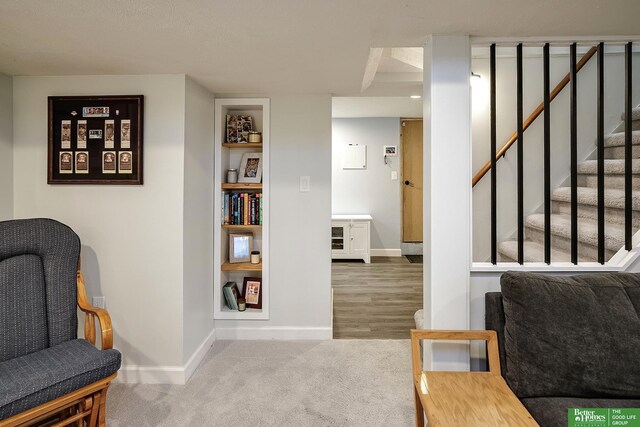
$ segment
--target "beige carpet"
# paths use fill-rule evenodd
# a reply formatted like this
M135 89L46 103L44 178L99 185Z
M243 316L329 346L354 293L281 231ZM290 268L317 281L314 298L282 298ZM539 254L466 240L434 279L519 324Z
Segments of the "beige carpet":
M130 426L390 426L413 426L413 403L409 340L333 340L329 341L217 341L187 385L137 385L115 384L110 388L107 403L107 425L111 427Z

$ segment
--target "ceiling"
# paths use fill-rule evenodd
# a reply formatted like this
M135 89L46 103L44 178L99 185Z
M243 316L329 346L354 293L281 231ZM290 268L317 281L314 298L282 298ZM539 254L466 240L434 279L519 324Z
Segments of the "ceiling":
M0 0L0 72L11 75L159 74L170 73L187 74L215 93L328 93L341 96L359 96L371 47L422 46L429 34L463 34L491 37L628 35L637 33L640 4L637 0L481 0L402 0L270 0L223 1L129 0ZM367 95L392 95L386 92L381 74L369 87ZM401 67L381 62L381 73L411 73L416 70L384 71L387 67ZM404 90L412 90L410 81Z

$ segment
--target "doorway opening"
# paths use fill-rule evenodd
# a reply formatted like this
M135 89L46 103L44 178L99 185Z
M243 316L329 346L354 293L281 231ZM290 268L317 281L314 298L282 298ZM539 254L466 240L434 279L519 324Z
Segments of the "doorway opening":
M332 256L333 326L334 339L409 339L411 329L416 328L415 313L423 306L422 226L422 99L414 97L422 92L422 48L410 48L411 54L394 49L382 49L368 88L358 97L333 97L332 139ZM414 56L419 50L419 60Z

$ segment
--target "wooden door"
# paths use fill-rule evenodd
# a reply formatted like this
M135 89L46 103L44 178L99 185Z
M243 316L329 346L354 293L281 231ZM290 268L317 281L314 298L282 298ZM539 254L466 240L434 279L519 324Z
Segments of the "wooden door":
M423 123L422 119L416 120L401 119L402 160L403 216L403 242L422 242L423 238Z

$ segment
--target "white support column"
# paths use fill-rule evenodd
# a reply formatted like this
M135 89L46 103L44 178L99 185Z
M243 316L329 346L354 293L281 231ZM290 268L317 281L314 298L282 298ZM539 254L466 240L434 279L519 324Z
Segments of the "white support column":
M469 329L469 281L471 258L471 119L470 75L471 71L470 41L468 36L430 36L424 47L424 248L424 298L425 328L456 330ZM434 346L425 359L426 368L440 370L469 370L468 344L440 344Z

